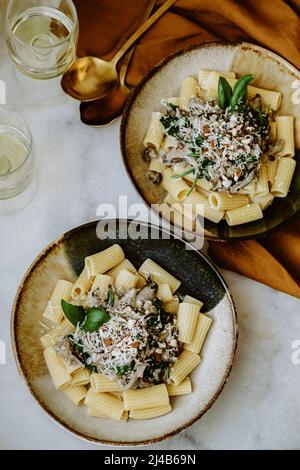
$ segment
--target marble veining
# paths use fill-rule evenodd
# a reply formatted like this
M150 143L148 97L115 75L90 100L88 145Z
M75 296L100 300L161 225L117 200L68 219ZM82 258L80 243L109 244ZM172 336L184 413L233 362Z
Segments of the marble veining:
M2 39L0 43L0 80L5 80L7 87L7 106L23 115L31 128L36 145L37 167L35 182L29 190L15 200L0 203L0 253L1 317L0 340L5 341L7 350L6 365L0 365L0 414L1 418L0 435L0 449L92 449L96 446L82 441L67 433L46 416L31 397L18 373L13 357L10 344L10 310L17 287L26 269L42 248L70 228L95 219L97 206L103 202L117 203L118 195L127 195L129 204L140 201L128 180L121 162L118 139L119 121L104 129L90 129L79 122L78 103L62 95L51 99L51 85L48 90L39 87L39 83L32 81L32 89L28 91L28 82L17 79ZM292 342L300 339L299 300L278 292L236 274L224 271L224 276L232 291L237 308L240 330L239 342L235 364L230 378L220 398L202 419L185 432L171 439L149 447L153 449L300 449L300 366L292 363Z

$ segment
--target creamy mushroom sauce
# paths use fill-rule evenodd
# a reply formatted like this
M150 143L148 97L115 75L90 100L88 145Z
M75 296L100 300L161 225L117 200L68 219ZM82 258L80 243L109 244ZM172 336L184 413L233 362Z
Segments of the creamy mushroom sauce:
M146 286L139 290L134 288L126 292L119 291L112 287L114 304L110 307L108 295L101 295L98 288L92 291L79 302L85 307L96 307L104 309L112 317L96 331L91 333L84 331L83 327L78 324L75 333L63 338L59 346L60 350L64 357L70 361L74 360L74 356L85 364L91 371L100 372L112 379L116 379L122 388L141 388L164 382L170 382L169 376L173 363L177 361L179 353L178 331L176 327L176 316L165 312L162 303L155 297L157 285L149 279Z
M258 95L252 102L240 104L233 109L222 110L217 101L207 101L197 97L191 99L188 107L184 109L171 103L161 102L166 107L161 119L165 135L173 137L169 148L162 148L158 155L154 149L148 150L148 158L160 158L165 165L172 168L176 165L176 173L184 173L188 168L192 168L191 174L196 178L204 178L212 184L212 190L234 193L250 183L257 174L262 160L273 160L281 148L283 142L272 139L269 126L270 111L262 111L261 99Z

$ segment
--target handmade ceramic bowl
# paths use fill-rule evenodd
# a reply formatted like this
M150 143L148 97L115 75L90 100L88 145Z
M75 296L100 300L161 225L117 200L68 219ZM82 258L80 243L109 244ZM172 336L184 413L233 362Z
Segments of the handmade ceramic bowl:
M217 70L222 71L234 70L238 75L253 74L255 78L253 84L267 89L280 91L282 95L282 103L279 111L282 115L286 114L295 116L295 126L296 160L300 152L300 73L284 59L266 49L246 43L214 42L194 45L181 50L163 60L153 68L136 88L124 112L121 125L120 140L123 159L128 175L137 191L149 208L154 204L162 204L164 196L164 190L160 187L153 186L145 174L149 165L142 160L143 148L143 142L149 123L151 112L160 110L161 104L161 99L173 96L178 96L182 82L188 76L197 76L199 69ZM204 225L204 234L206 238L217 241L236 240L264 237L270 233L284 227L298 217L300 213L300 165L298 162L289 194L286 198L276 198L269 208L265 211L263 219L243 225L229 227L224 220L218 224L205 220ZM173 223L165 214L161 216L168 222Z
M55 241L42 251L28 270L18 290L13 307L11 326L13 348L18 367L32 395L39 404L56 422L77 436L98 443L117 445L137 445L146 444L167 438L185 429L202 416L211 406L219 395L230 373L234 358L237 340L237 319L231 295L221 276L212 264L201 254L179 240L170 235L168 239L162 239L163 232L156 228L152 233L152 240L148 237L149 225L141 223L118 221L115 228L110 226L106 234L107 239L99 239L96 231L98 222L93 222L74 229ZM77 408L62 392L55 389L45 365L40 339L42 328L40 324L41 316L58 278L74 281L84 267L84 257L109 247L112 243L120 243L127 258L138 268L147 257L151 258L165 268L182 282L179 292L187 293L204 301L203 311L208 312L213 319L213 325L206 341L202 355L202 362L192 374L193 394L179 397L174 401L174 408L168 415L145 421L130 420L126 423L95 418L87 416L85 407ZM129 227L135 230L139 228L142 232L141 237L123 239Z

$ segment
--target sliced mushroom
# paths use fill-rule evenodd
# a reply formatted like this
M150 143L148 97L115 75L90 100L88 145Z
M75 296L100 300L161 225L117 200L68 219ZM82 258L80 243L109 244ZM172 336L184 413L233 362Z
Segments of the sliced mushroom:
M160 184L162 180L162 176L159 172L152 170L147 170L146 174L149 179L153 185L158 185Z
M136 306L138 307L142 307L145 303L145 302L154 300L157 289L157 284L149 279L146 286L141 289L136 298Z
M146 148L143 154L143 159L145 162L149 162L154 159L158 157L158 155L156 151L153 147L146 147Z

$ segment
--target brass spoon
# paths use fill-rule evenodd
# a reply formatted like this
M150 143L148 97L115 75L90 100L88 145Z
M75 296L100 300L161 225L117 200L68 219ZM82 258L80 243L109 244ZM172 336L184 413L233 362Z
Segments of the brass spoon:
M111 61L106 61L96 57L89 56L77 59L65 73L63 76L61 83L63 90L72 97L81 101L90 101L98 99L110 93L116 86L118 82L118 76L116 66L118 62L139 37L145 33L177 0L166 0L162 6L127 40Z
M130 63L135 47L134 45L131 50L126 55L120 69L118 86L112 90L109 94L97 100L90 102L81 102L80 107L81 121L85 124L95 127L101 127L109 124L115 121L122 113L126 102L130 96L131 92L125 83L126 76L128 67ZM150 0L149 4L148 4L142 19L142 23L148 18L157 0Z

